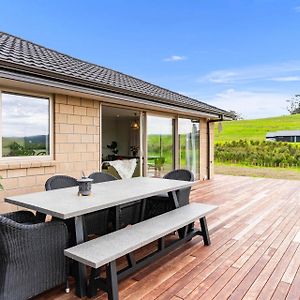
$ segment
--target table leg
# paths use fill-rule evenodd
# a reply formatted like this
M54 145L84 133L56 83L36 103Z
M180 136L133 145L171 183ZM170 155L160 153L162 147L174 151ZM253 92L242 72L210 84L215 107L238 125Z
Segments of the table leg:
M147 199L142 199L141 202L141 207L140 218L140 222L144 221L145 214L146 204Z
M179 204L177 195L177 191L172 191L168 193L170 200L171 198L174 202L175 208L179 208Z
M116 206L115 209L115 229L114 227L115 231L116 231L120 229L120 206Z
M83 264L79 263L77 263L76 290L76 295L81 298L86 296L86 268ZM83 216L78 216L76 217L75 218L75 222L76 240L76 244L80 244L84 242L84 223Z

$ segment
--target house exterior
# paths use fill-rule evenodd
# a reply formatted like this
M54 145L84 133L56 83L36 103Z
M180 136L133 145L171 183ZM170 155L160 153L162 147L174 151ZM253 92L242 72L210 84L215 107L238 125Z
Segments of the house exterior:
M168 169L183 167L193 168L199 180L208 179L213 176L213 127L215 122L233 117L229 112L127 75L93 64L66 55L0 31L0 105L1 109L0 120L0 174L4 188L0 198L0 211L4 212L17 209L3 202L4 196L44 190L45 181L54 174L65 174L79 178L83 170L86 174L100 170L107 144L104 134L108 140L114 133L113 126L124 129L121 120L123 110L127 118L131 117L129 132L136 140L135 144L126 145L123 155L139 156L139 175L149 176L151 172L151 159L161 163L161 169L168 165ZM124 141L118 144L124 147Z
M266 140L269 141L273 141L292 142L300 142L300 130L288 130L286 131L268 132L266 135Z

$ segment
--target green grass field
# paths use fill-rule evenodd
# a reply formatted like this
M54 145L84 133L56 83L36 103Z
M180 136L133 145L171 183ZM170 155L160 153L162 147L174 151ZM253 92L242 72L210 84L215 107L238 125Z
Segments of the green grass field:
M227 122L223 122L223 129L219 134L217 124L215 127L215 142L220 143L244 140L248 141L253 140L264 141L267 132L286 130L300 130L300 114L295 115L283 116L278 117L249 120L242 120ZM232 164L224 162L220 162L216 161L216 165L215 172L218 174L223 174L245 176L266 177L271 178L294 179L300 180L300 167L290 167L282 168L278 167L274 168L258 166L251 166L244 163L238 163ZM234 153L238 152L237 149L233 149ZM297 144L291 145L296 147ZM280 148L278 143L279 152Z
M218 133L218 126L216 123L215 130L215 142L223 142L243 139L252 140L265 140L265 136L267 132L273 131L288 130L300 130L300 114L296 114L298 115L294 115L275 117L271 118L248 120L242 120L226 122L222 122L223 128L222 132Z

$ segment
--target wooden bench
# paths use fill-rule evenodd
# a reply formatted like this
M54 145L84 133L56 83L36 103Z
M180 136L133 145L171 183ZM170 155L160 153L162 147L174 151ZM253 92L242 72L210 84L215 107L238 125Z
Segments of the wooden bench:
M88 292L89 298L97 294L97 288L100 288L108 293L108 299L113 300L118 299L118 280L119 280L140 269L161 256L190 240L196 235L202 235L205 245L210 245L210 240L205 216L217 208L216 206L196 203L191 204L181 207L161 215L97 238L65 250L65 255L70 258L84 265L91 267L92 269L88 285ZM158 246L156 251L138 261L135 260L133 252L134 251L154 241L158 241ZM165 246L165 237L180 229L183 232L180 238ZM119 271L116 268L116 259L126 255L128 263L127 267ZM100 277L99 267L106 265L106 278ZM200 223L200 229L197 229L190 225L199 218Z

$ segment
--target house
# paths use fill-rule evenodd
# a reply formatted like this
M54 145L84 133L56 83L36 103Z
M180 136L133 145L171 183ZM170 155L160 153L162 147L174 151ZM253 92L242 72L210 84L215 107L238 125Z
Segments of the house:
M266 135L266 140L269 141L273 141L292 142L300 142L300 130L288 130L286 131L268 132Z
M208 179L213 175L213 126L214 122L233 118L229 112L116 71L77 59L0 31L0 96L1 106L0 173L5 190L1 192L0 211L13 209L1 199L7 195L32 192L42 190L47 179L54 174L67 174L78 178L83 170L86 174L101 169L102 161L137 158L136 175L151 176L161 176L173 168L189 168L194 172L197 179Z

